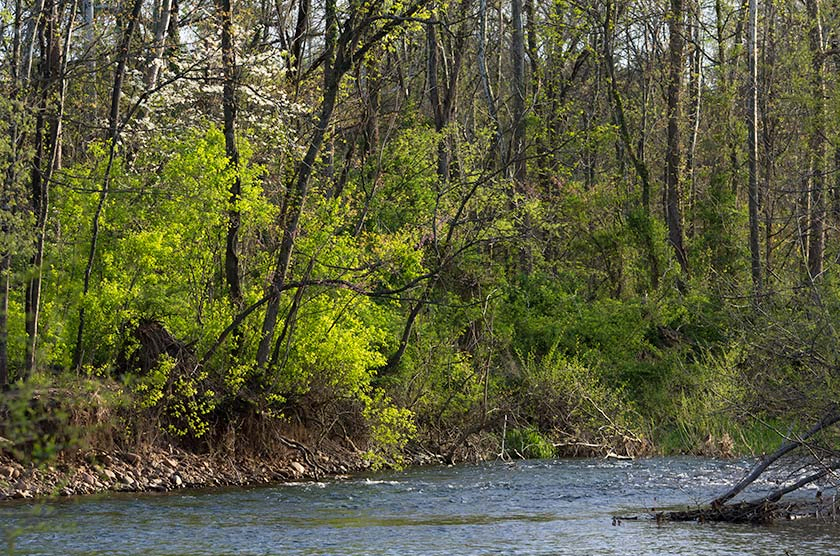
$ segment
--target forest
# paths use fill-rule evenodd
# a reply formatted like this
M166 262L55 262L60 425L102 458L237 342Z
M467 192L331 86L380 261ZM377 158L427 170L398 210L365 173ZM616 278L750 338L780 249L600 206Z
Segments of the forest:
M672 453L723 455L770 452L797 431L817 431L821 450L835 446L840 355L839 319L840 123L838 5L821 0L178 0L5 0L0 7L0 163L3 181L0 212L0 452L39 462L67 450L170 443L195 451L271 452L275 430L314 447L338 441L364 454L371 466L400 465L412 454L436 454L446 461L506 452L513 457Z

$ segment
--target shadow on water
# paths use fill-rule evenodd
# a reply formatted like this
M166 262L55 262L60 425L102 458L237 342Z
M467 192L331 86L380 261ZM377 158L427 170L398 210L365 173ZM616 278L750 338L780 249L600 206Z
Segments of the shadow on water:
M623 554L643 555L682 554L772 555L797 554L840 554L840 524L811 522L782 523L765 527L679 523L658 524L647 519L612 526L611 515L641 514L650 510L706 501L740 475L747 463L689 458L665 458L625 462L594 460L524 461L511 466L499 463L470 466L426 468L356 477L344 481L292 484L246 489L182 492L165 495L124 495L56 501L45 505L18 503L0 505L0 528L6 553L33 555L62 554L85 555L272 555L276 554L395 555L505 554L520 555Z

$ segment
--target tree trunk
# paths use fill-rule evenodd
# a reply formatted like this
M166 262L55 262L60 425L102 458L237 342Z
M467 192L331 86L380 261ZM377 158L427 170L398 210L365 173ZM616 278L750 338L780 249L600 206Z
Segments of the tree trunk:
M511 50L512 64L513 126L512 147L511 151L513 167L513 177L520 190L524 185L527 178L525 102L526 91L525 80L525 40L522 16L522 0L512 0L511 4L512 22L512 37Z
M455 117L455 113L459 79L465 46L465 36L462 32L456 34L454 45L449 53L443 48L443 57L444 77L448 78L442 86L439 79L439 66L438 57L441 51L434 22L426 25L427 35L427 74L429 93L429 98L432 108L435 124L435 130L440 136L438 143L438 158L437 171L439 179L444 182L449 180L453 158L452 141L453 137L451 132L448 128ZM466 17L467 4L463 1L462 6L464 13L458 17Z
M426 25L427 45L427 77L429 93L429 98L432 109L435 125L435 129L438 134L443 133L448 122L442 104L438 76L438 45L434 23L430 23ZM448 181L449 167L449 154L444 137L440 137L438 144L438 158L437 171L439 180L443 182Z
M687 256L684 246L681 205L681 176L682 152L680 132L680 100L682 84L684 44L684 14L682 0L670 0L670 10L668 20L669 43L667 95L667 140L666 163L666 219L669 232L668 236L683 274L687 275L689 270Z
M73 0L70 7L64 44L60 45L60 12L54 0L45 0L39 19L41 23L37 32L41 46L41 69L39 77L40 102L36 119L35 144L35 155L33 159L30 184L31 208L35 224L35 248L31 263L32 273L27 283L25 301L25 323L27 335L25 363L25 379L32 375L37 365L37 346L41 299L42 275L50 186L53 174L60 166L61 135L66 87L66 69L77 2Z
M824 189L825 189L826 158L825 123L825 93L823 39L819 0L806 0L806 6L809 22L809 48L812 58L812 68L811 85L813 106L809 145L809 170L808 189L810 193L809 203L808 248L807 254L809 278L812 280L817 278L822 274L825 243L825 222L826 210Z
M759 210L760 204L758 184L758 97L757 48L757 0L750 0L749 5L748 45L749 77L747 99L747 107L749 180L748 184L749 238L751 269L754 293L757 300L762 290L762 271L759 238Z
M303 56L305 51L306 37L309 26L310 0L298 0L298 10L294 34L290 42L291 51L290 52L292 58L291 65L290 77L296 85L299 85L300 76L303 60Z
M90 289L90 281L95 259L100 227L101 216L110 190L111 172L116 159L116 152L120 129L120 103L122 91L129 55L132 38L136 29L142 6L142 0L134 0L131 13L117 49L117 65L115 71L111 97L106 138L108 145L108 158L99 194L99 198L92 222L91 231L91 239L88 254L88 258L84 274L82 298L79 311L79 321L73 358L73 367L79 371L83 360L83 336L86 323L85 298Z
M486 60L487 4L487 0L480 0L479 5L479 36L477 58L479 73L483 95L487 104L489 116L494 129L495 142L494 145L494 155L493 159L495 163L501 163L504 159L504 151L501 126L500 125L496 103L492 91L490 83Z
M6 387L9 382L8 342L8 318L11 275L11 253L14 249L5 245L0 252L0 300L0 387ZM12 121L9 127L9 145L3 190L0 194L0 210L10 217L17 212L12 203L13 189L18 188L18 167L20 152L21 129L17 121ZM19 101L21 92L20 71L20 52L22 41L22 10L21 0L15 0L12 45L9 62L9 73L11 80L11 89L9 96L12 101ZM5 218L0 231L8 237L13 233L12 225Z
M604 61L609 82L609 94L614 119L623 148L642 184L641 206L644 220L651 219L649 203L650 175L647 164L635 151L626 118L623 101L616 82L613 48L612 31L614 26L613 17L613 5L610 1L606 7L606 17L604 23ZM659 262L656 252L654 240L650 233L651 228L646 221L641 231L648 260L652 288L657 289L659 285ZM640 146L645 143L640 139Z
M154 15L156 16L154 33L154 39L150 49L145 76L145 84L147 90L153 90L157 85L161 69L163 65L165 50L172 12L172 0L162 0L159 7L159 11Z
M338 27L336 8L336 0L328 0L326 8L324 96L316 127L303 160L297 170L294 183L290 187L284 205L284 229L271 286L271 295L266 308L257 355L257 365L263 368L268 361L279 314L280 295L284 288L290 266L295 241L311 175L330 123L337 99L339 85L342 77L349 67L343 61L336 60L336 53L341 58L342 52L337 53Z
M698 0L691 0L691 36L692 40L691 59L691 68L689 74L689 99L688 103L690 112L689 120L690 136L686 159L687 174L689 179L688 212L689 222L688 237L694 237L694 209L697 199L697 170L696 155L701 121L702 91L704 82L703 63L703 40L701 14L701 7Z
M775 15L773 5L773 0L766 0L764 21L766 25L762 43L762 66L761 87L759 87L760 113L762 120L761 133L764 150L762 162L763 170L762 189L761 194L763 198L762 206L763 210L765 243L764 248L764 276L769 280L773 273L772 255L774 230L773 225L774 218L773 204L770 194L774 171L775 141L775 134L772 128L778 127L778 116L770 115L770 109L775 61Z
M225 263L225 274L228 287L230 300L234 307L239 307L242 297L239 267L238 249L241 214L238 206L241 196L240 157L236 140L236 121L237 113L236 90L238 78L233 35L232 0L218 0L217 5L221 22L223 74L223 104L225 145L228 164L234 171L235 175L229 190L228 224L226 238Z

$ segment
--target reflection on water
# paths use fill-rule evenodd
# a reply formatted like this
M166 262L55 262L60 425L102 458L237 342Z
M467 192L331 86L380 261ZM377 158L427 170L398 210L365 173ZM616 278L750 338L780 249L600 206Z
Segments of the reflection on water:
M124 495L58 501L43 505L17 503L0 505L0 532L4 550L13 541L15 554L143 555L407 555L569 555L576 554L631 555L694 554L738 555L840 554L840 523L793 522L764 527L701 524L662 524L642 519L612 526L611 516L641 514L651 509L709 500L743 472L745 463L682 458L632 461L565 460L418 469L335 482L294 484L250 489L180 493L164 495Z

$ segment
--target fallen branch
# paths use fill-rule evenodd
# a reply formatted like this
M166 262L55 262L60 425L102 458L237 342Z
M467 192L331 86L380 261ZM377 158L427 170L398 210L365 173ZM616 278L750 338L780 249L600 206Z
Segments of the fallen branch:
M745 477L729 490L711 502L711 507L721 506L736 496L757 479L775 462L790 452L803 445L804 442L819 432L835 424L840 420L840 413L835 409L824 417L808 431L804 434L794 439L790 439L783 443L781 447L772 454L761 459L750 471Z

